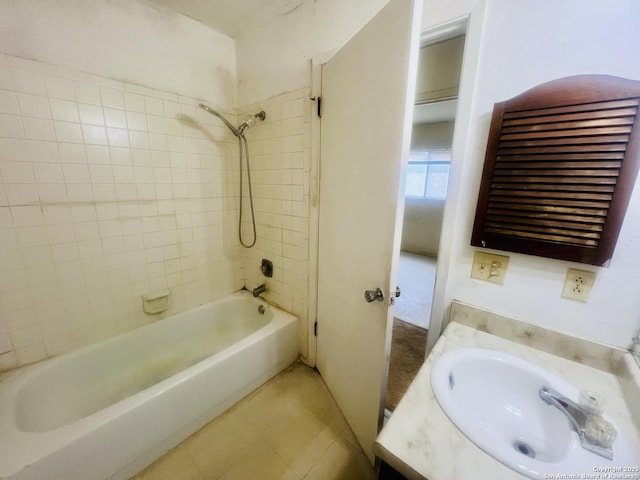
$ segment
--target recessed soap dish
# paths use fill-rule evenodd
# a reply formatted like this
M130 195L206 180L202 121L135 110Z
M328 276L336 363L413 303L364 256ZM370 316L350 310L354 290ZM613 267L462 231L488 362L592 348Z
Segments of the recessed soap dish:
M143 309L145 313L150 314L157 314L165 311L169 309L170 303L169 298L170 292L168 288L164 290L158 291L147 294L142 297Z

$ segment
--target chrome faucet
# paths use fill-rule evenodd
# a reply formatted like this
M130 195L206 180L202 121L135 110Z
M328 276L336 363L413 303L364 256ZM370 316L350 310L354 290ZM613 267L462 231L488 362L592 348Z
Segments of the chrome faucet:
M265 284L262 284L252 290L253 296L255 297L259 297L262 293L266 292L267 289Z
M579 437L582 448L608 459L613 460L613 453L612 449L598 445L587 435L586 430L587 421L592 414L584 408L568 398L551 388L542 385L539 391L540 398L547 404L555 407L568 418L573 428Z

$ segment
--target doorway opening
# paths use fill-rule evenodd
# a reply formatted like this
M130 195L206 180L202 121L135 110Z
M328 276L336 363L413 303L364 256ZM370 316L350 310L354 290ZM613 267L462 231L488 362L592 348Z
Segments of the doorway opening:
M398 270L398 285L401 291L400 297L396 299L385 404L387 414L393 411L425 359L430 316L435 283L438 251L451 157L452 143L465 38L466 22L459 22L454 25L428 32L422 38L416 92L410 155L406 185L401 190L405 203L400 256Z

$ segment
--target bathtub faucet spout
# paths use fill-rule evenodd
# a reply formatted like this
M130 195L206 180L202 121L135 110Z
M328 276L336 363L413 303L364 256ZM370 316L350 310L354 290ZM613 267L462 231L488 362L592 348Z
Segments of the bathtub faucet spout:
M267 289L265 284L262 284L255 288L254 288L252 292L254 297L259 297L262 293L266 292Z

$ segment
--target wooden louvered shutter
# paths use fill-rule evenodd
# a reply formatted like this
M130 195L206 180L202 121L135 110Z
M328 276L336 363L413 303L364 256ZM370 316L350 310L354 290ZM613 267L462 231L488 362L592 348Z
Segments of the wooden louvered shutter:
M493 113L471 245L604 266L610 261L639 168L640 141L637 124L640 101L640 82L603 75L586 75L565 78L540 85L508 101L496 104Z

